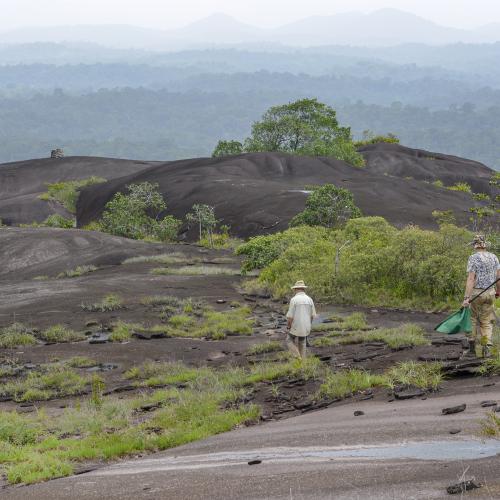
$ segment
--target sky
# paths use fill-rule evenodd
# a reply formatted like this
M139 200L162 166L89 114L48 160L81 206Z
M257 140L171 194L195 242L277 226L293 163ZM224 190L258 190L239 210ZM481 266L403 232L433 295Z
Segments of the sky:
M243 22L263 27L273 27L313 15L328 15L352 11L368 12L382 8L395 8L413 13L444 25L463 28L470 28L493 22L500 22L500 0L302 0L0 0L0 30L4 31L21 27L84 24L129 24L153 28L168 29L179 27L214 13L221 12L232 16Z

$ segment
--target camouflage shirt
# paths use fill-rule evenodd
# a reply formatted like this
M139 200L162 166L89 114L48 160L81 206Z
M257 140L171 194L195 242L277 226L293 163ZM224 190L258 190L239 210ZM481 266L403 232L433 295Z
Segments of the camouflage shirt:
M496 255L489 252L477 252L470 256L468 262L467 269L467 273L474 272L476 277L475 282L475 288L480 288L484 289L491 285L496 279L498 269L500 269L500 264Z

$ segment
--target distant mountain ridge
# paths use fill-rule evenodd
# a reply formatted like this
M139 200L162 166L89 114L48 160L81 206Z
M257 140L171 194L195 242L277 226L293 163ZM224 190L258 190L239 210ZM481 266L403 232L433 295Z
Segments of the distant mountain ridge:
M209 45L220 45L250 43L280 43L297 46L339 45L385 46L406 43L446 44L459 42L470 43L490 43L500 40L500 23L493 23L471 30L461 29L443 26L410 13L395 9L383 9L366 14L355 12L338 14L330 16L315 16L307 18L272 29L265 29L242 23L230 16L218 13L197 21L179 29L169 30L150 29L124 25L90 25L58 26L38 28L23 28L0 33L0 43L7 44L42 42L91 42L118 48L150 48L178 50L182 48L192 48Z

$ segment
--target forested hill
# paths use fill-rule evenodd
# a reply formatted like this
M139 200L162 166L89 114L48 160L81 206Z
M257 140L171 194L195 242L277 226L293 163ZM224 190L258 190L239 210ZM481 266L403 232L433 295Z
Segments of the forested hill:
M242 138L248 135L251 124L269 107L307 94L305 89L292 89L273 84L272 88L247 90L236 89L232 92L192 90L186 92L137 88L102 90L81 95L60 91L28 97L6 98L0 99L0 123L9 125L0 128L0 161L5 162L47 156L54 147L62 147L68 155L100 156L155 160L165 160L209 155L220 138ZM323 101L331 104L337 109L340 122L351 126L356 137L368 129L378 133L394 132L407 146L429 149L477 160L500 170L500 99L488 107L479 107L469 104L437 110L399 103L388 105L367 104L362 102L340 102L320 95Z
M500 170L500 70L497 63L500 57L500 43L484 45L461 44L438 47L415 45L379 48L339 47L319 47L301 50L275 46L163 52L111 49L90 44L47 44L0 45L0 163L47 156L52 148L62 147L68 155L92 155L138 159L166 160L210 155L219 139L240 139L248 135L252 122L271 106L306 97L315 97L336 109L341 123L351 127L357 139L366 129L378 134L395 133L406 145L472 158Z

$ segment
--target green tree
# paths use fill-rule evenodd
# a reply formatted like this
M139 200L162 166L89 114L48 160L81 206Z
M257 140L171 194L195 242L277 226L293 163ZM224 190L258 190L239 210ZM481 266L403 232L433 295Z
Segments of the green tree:
M269 151L282 152L301 155L326 156L331 156L358 166L364 165L363 157L356 152L349 127L341 127L338 122L335 110L316 99L303 99L284 105L271 107L263 116L261 121L255 122L252 127L252 134L245 142L245 149L250 152Z
M320 187L318 186L309 186L312 192L308 197L306 203L305 210L294 217L290 222L290 226L308 225L311 226L321 226L329 228L335 228L342 227L349 219L361 217L361 211L355 204L353 194L348 190L337 187L332 184L326 184Z
M176 238L181 222L172 216L160 217L161 213L165 211L167 207L165 200L158 190L159 186L148 182L126 186L129 194L116 193L111 201L107 203L100 224L104 231L114 235L137 239L153 238L163 241L170 241Z
M225 140L220 140L217 144L211 156L215 158L241 154L243 153L243 145L240 141L232 140L227 141Z
M192 211L186 215L186 220L190 226L192 224L197 224L199 229L199 240L201 241L205 233L212 247L213 245L213 232L217 224L218 220L216 219L214 207L204 204L196 204L192 206Z

